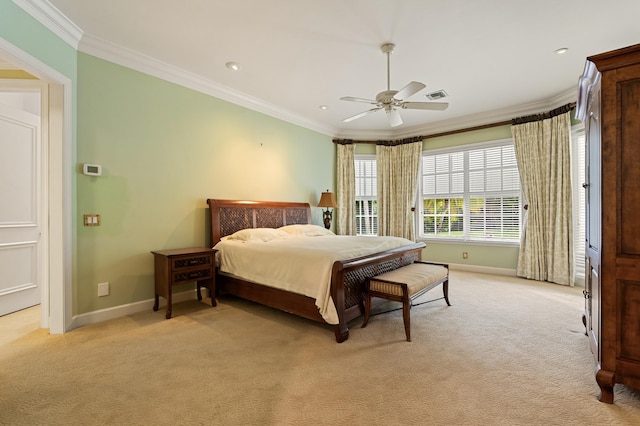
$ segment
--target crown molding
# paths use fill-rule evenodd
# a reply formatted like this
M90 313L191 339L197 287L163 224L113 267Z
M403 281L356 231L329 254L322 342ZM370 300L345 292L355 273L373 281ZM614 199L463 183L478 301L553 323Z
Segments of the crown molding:
M247 108L302 127L328 135L334 134L337 130L327 127L257 98L204 78L180 68L166 63L124 47L87 34L84 34L79 46L79 51L167 81Z
M86 34L63 14L46 0L11 0L19 7L47 28L77 50L144 73L221 99L299 126L327 135L334 135L339 130L315 122L246 94L216 83L179 68L126 48Z
M436 134L511 120L513 118L541 113L569 103L576 102L577 96L577 87L572 87L550 98L534 102L493 110L428 124L423 126L416 126L391 132L352 131L342 132L336 137L341 139L366 140L387 139L391 140L408 138L420 135L426 136Z
M83 35L83 31L50 3L46 0L12 0L15 4L72 47L77 50L80 41Z

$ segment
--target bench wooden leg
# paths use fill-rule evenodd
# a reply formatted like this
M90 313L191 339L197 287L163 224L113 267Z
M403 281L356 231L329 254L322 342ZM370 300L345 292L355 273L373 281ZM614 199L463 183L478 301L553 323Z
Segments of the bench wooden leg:
M407 300L403 302L403 318L406 337L406 340L410 342L411 341L410 324L410 311L411 305L410 301Z
M451 305L448 298L448 278L447 280L443 282L443 292L444 298L448 306L452 306Z

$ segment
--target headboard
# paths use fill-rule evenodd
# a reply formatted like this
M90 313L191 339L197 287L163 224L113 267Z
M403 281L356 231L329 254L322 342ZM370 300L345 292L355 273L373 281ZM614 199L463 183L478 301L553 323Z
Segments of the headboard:
M309 203L232 200L206 199L209 206L211 230L211 246L215 245L223 237L242 229L253 228L277 228L285 225L298 224L311 224L311 211Z

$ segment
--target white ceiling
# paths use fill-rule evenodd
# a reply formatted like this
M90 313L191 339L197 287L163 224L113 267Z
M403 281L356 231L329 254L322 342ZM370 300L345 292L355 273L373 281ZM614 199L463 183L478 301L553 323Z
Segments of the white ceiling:
M640 1L636 0L294 0L48 0L81 31L80 50L183 84L332 136L350 138L400 138L495 122L550 109L575 100L577 82L587 56L640 42ZM347 124L341 120L369 108L369 104L340 101L343 96L372 98L387 87L386 58L379 49L384 41L397 44L391 59L391 88L397 90L414 79L428 86L409 100L426 101L425 94L438 89L446 89L450 106L446 111L401 110L404 125L391 129L382 110ZM224 66L229 60L242 64L241 72L232 72ZM556 48L570 48L564 55L554 54Z

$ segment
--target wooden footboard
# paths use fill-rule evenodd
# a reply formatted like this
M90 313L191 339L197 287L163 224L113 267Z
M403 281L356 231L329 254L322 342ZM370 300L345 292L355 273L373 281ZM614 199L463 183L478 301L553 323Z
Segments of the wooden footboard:
M342 261L335 262L333 267L332 276L331 294L339 317L339 324L334 327L336 341L340 343L348 339L349 333L347 323L364 313L364 287L366 279L401 267L421 259L422 250L426 247L424 243L415 243L411 245L398 248L374 255Z

